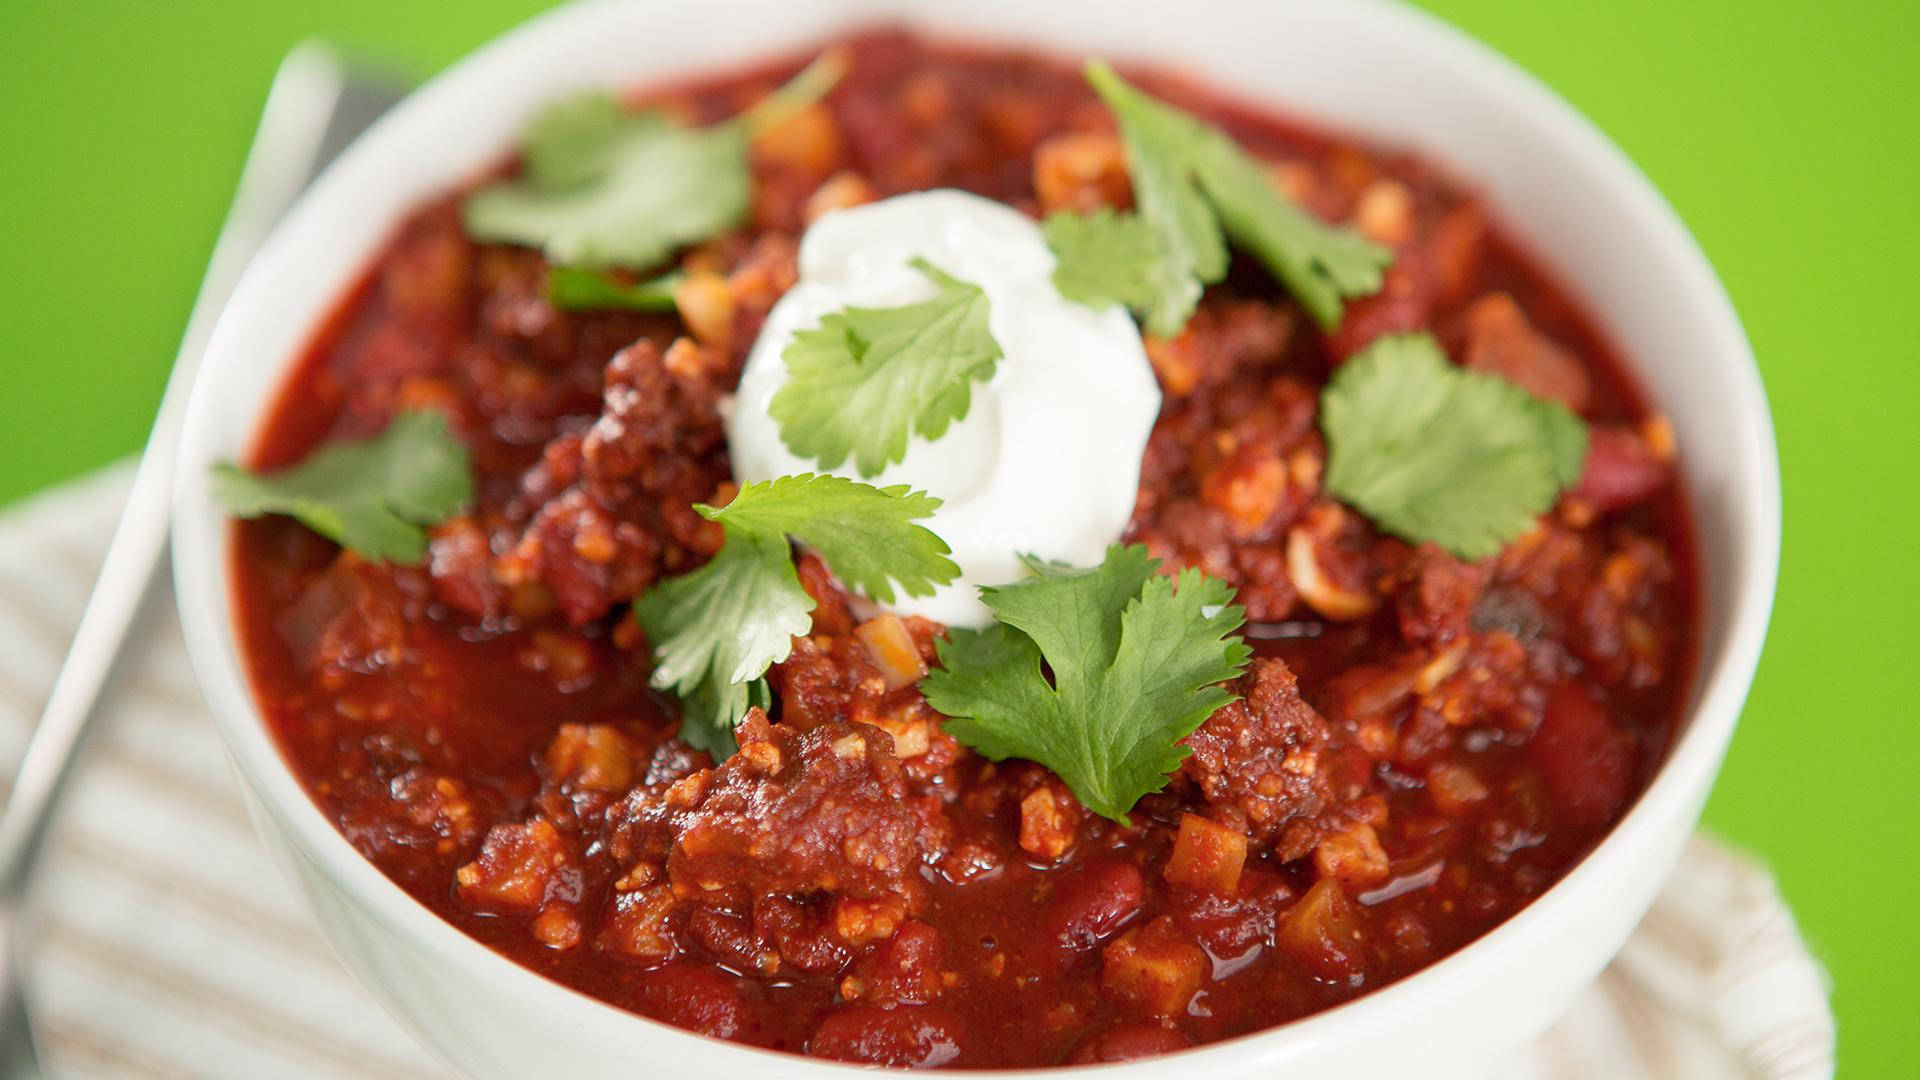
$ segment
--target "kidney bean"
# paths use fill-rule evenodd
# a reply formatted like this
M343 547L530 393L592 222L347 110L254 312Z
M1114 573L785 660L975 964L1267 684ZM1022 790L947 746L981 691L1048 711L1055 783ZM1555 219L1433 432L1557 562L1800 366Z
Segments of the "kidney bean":
M747 1007L740 978L704 964L677 963L648 973L642 991L649 1015L679 1027L704 1035L721 1038L735 1038L745 1026Z
M1058 948L1063 959L1091 949L1123 926L1137 914L1143 901L1145 885L1141 871L1130 863L1103 860L1075 872L1061 883L1043 913L1041 926L1044 939Z
M939 1007L907 1005L885 1008L868 1004L838 1008L825 1018L806 1047L810 1055L857 1063L922 1068L938 1067L952 1061L960 1052L960 1029L957 1019Z
M697 906L686 917L686 933L708 957L743 970L762 969L776 954L770 943L759 938L755 933L750 920L717 907Z
M1191 1045L1190 1041L1178 1031L1157 1023L1123 1023L1100 1032L1079 1046L1069 1058L1069 1064L1084 1064L1126 1061L1184 1049Z

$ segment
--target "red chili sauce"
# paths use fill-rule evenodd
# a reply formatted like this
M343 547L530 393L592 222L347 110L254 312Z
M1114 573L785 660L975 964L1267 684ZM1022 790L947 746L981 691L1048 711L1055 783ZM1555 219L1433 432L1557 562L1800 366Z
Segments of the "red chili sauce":
M989 763L954 742L912 684L888 678L826 568L803 557L802 578L819 603L813 630L770 675L779 703L741 731L742 752L720 766L676 740L674 704L648 689L649 659L627 604L655 580L700 565L721 538L689 505L732 495L718 409L768 308L794 278L798 234L822 211L919 188L958 186L1039 213L1131 203L1125 164L1108 115L1071 66L1019 52L948 47L885 31L851 40L852 71L827 100L755 144L751 224L684 254L679 316L564 312L548 304L536 252L469 241L452 194L412 214L326 324L272 412L254 465L292 463L326 439L372 434L399 408L440 408L472 450L479 493L474 511L434 530L429 561L417 570L365 563L285 518L237 524L237 622L258 700L293 769L346 838L419 902L508 958L605 1001L700 1033L793 1052L898 1065L1028 1066L1140 1056L1257 1031L1351 999L1433 963L1510 917L1567 872L1621 816L1660 762L1685 704L1696 631L1694 554L1665 421L1649 412L1600 332L1498 229L1474 194L1419 159L1308 129L1175 79L1146 78L1154 91L1227 127L1303 205L1397 249L1385 288L1324 335L1257 266L1239 266L1176 339L1148 341L1165 396L1128 539L1236 585L1259 656L1164 792L1142 800L1128 829L1085 812L1055 776L1030 762ZM1507 377L1586 416L1594 434L1586 476L1531 533L1477 565L1385 536L1321 491L1317 393L1332 366L1382 332L1430 328L1459 363ZM726 117L765 93L797 62L646 94L700 123ZM911 617L880 628L930 662L939 626Z

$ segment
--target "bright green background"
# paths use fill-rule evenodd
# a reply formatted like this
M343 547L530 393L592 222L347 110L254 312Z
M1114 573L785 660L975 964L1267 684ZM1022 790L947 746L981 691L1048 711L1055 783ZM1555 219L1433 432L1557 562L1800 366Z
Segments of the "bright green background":
M1920 250L1915 184L1920 132L1920 18L1908 1L1591 0L1575 3L1430 0L1429 6L1519 61L1582 108L1654 178L1703 242L1747 321L1779 423L1787 495L1785 563L1773 629L1749 709L1708 815L1715 828L1769 858L1834 980L1845 1075L1911 1075L1916 872L1912 779L1920 754L1912 692L1895 694L1895 671L1915 672L1910 614L1917 606L1913 459L1920 448L1913 253ZM313 7L246 0L8 0L0 75L0 361L0 503L135 450L149 420L277 58L302 35L322 35L430 72L542 6L529 0L340 0Z

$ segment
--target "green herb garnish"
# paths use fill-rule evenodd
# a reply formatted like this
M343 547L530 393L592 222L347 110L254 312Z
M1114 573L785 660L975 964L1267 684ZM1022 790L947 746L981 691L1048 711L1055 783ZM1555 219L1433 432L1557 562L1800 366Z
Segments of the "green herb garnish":
M1052 281L1064 298L1097 308L1117 304L1140 312L1151 311L1156 298L1155 282L1159 250L1152 230L1143 218L1105 208L1086 214L1061 211L1050 215L1043 224L1044 237L1058 260Z
M633 610L654 651L653 686L677 694L683 705L682 739L723 757L732 750L732 729L751 704L765 704L764 672L790 654L792 637L809 632L814 601L799 583L788 538L812 547L845 584L884 604L893 600L895 586L910 596L926 595L960 575L944 541L913 521L931 516L941 501L901 485L884 489L830 475L803 474L747 486L724 508L696 505L697 512L722 525L726 538L720 551L700 569L659 583L635 602Z
M929 704L948 717L945 731L990 759L1026 758L1056 772L1086 808L1122 823L1140 797L1161 788L1190 751L1179 743L1232 697L1220 684L1241 672L1251 652L1235 633L1244 615L1228 585L1188 568L1172 579L1155 573L1160 565L1142 546L1112 546L1100 566L1082 571L1029 559L1034 579L980 591L999 622L981 631L955 630L939 647L941 667L930 672L921 685Z
M523 139L523 176L479 189L462 205L465 228L477 240L539 246L552 263L648 268L659 264L680 247L704 241L742 222L752 202L748 147L752 134L772 128L829 91L846 67L845 55L832 51L820 57L775 94L728 122L702 129L681 128L662 110L629 111L606 93L589 93L551 105L532 121Z
M382 434L367 440L337 443L320 448L296 466L272 473L256 473L227 462L212 468L212 492L236 517L255 518L268 514L286 514L367 559L417 566L426 552L426 529L458 513L472 500L473 486L467 449L449 430L445 416L432 410L397 414Z
M601 271L579 267L553 266L548 272L546 293L549 301L556 306L568 310L628 310L646 312L670 312L676 309L675 292L684 276L676 272L634 283L625 283Z
M1582 471L1589 441L1585 424L1563 405L1535 397L1505 379L1460 368L1450 362L1430 334L1405 334L1381 338L1341 367L1322 392L1320 422L1328 444L1326 490L1364 512L1383 529L1414 542L1433 541L1465 559L1487 558L1527 531Z
M910 433L929 440L940 438L952 421L964 419L971 405L971 383L990 379L1003 352L989 330L987 295L977 286L954 278L918 257L910 264L937 284L936 294L927 300L895 308L848 308L825 316L817 328L796 333L783 352L790 379L772 398L768 412L779 423L782 442L796 455L816 461L824 469L835 469L851 455L861 475L871 477L904 458Z
M1262 164L1242 150L1225 132L1130 85L1101 60L1087 64L1086 78L1113 111L1127 152L1138 216L1150 233L1155 254L1140 281L1143 292L1123 298L1143 316L1147 330L1162 337L1175 335L1186 325L1205 285L1223 280L1228 268L1227 237L1257 256L1322 327L1330 329L1339 324L1346 300L1377 293L1393 253L1348 230L1328 225L1287 199L1270 180ZM1056 249L1063 261L1083 251ZM1069 277L1098 271L1069 269Z

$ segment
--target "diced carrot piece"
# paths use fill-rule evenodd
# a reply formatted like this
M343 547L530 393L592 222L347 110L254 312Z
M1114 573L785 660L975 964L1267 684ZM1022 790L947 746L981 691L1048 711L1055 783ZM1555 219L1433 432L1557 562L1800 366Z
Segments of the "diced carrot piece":
M1240 830L1229 828L1192 813L1182 815L1172 852L1165 867L1164 876L1169 883L1219 895L1231 895L1237 887L1246 858L1247 838Z
M1058 859L1074 846L1082 816L1077 804L1068 792L1050 783L1036 788L1022 799L1019 843L1022 849L1040 858Z
M865 621L855 629L855 634L882 675L888 689L893 690L917 683L926 673L927 667L911 634L901 618L887 613Z
M832 211L863 205L875 200L877 195L870 182L858 172L843 171L830 177L810 195L805 205L804 216L809 223Z
M1118 998L1142 1012L1153 1015L1174 1015L1183 1011L1203 982L1209 964L1205 953L1198 944L1178 930L1170 918L1162 917L1142 928L1128 931L1104 949L1103 985Z
M612 725L567 723L561 726L545 752L544 763L549 776L576 788L610 794L622 794L633 786L642 749L636 742Z
M1343 983L1361 970L1363 936L1357 911L1334 878L1319 880L1283 917L1277 930L1276 941L1279 948L1321 978Z

